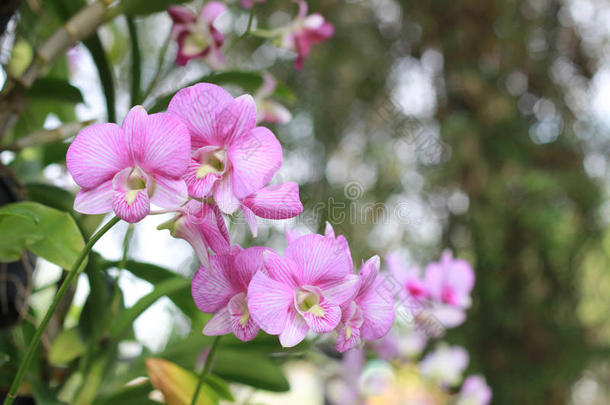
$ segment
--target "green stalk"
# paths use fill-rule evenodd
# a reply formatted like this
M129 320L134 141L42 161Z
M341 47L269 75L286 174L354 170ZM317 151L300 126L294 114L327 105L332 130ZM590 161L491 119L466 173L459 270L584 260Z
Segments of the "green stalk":
M134 21L130 16L126 16L127 25L131 44L131 59L132 65L131 74L132 72L131 81L131 98L130 107L141 103L141 56L139 44L137 28Z
M217 336L214 340L211 348L206 358L205 364L203 369L199 377L198 383L195 390L191 403L191 405L196 405L199 394L206 376L210 370L212 366L213 359L215 355L216 349L220 340L221 336Z
M35 355L43 334L57 307L64 295L70 287L72 283L79 273L81 265L90 252L95 243L111 228L120 221L120 218L114 217L96 233L91 237L78 257L60 287L45 315L41 323L36 330L35 334L30 343L25 356L20 365L9 391L6 396L3 405L11 405L17 396L17 392L28 368Z

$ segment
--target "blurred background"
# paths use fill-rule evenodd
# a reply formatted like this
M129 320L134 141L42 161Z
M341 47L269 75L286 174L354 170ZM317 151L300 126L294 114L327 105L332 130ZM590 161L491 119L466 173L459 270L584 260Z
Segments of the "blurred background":
M610 3L606 0L511 0L485 1L309 0L310 10L318 12L335 25L335 36L314 48L302 71L293 69L293 56L256 37L244 38L227 56L227 68L268 70L291 91L279 99L294 115L290 124L272 127L284 147L284 163L277 180L299 182L305 212L295 220L264 224L254 242L243 225L230 228L235 242L283 247L283 229L287 225L318 233L327 221L349 240L355 261L395 251L410 264L424 264L439 257L445 247L473 263L477 279L467 322L447 335L448 343L462 345L470 351L469 370L484 374L494 393L493 404L555 404L596 405L610 403L610 216L608 151L610 147ZM47 94L33 99L10 134L2 142L6 145L41 128L52 129L72 120L106 119L108 89L101 85L95 60L81 44L53 66L52 74L68 78L84 99L55 100ZM2 39L1 60L6 69L19 69L31 55L31 47L59 26L56 1L28 0L21 5L21 23ZM191 275L194 264L188 245L153 229L167 218L149 218L135 229L130 256ZM74 188L62 162L66 145L59 142L46 147L1 152L0 159L25 181ZM108 57L118 123L129 109L130 53L128 27L120 17L99 30L99 37ZM135 322L137 340L151 350L161 350L174 334L187 333L190 325L168 299L162 299ZM143 82L148 83L155 75L159 52L170 30L172 21L163 13L134 20L140 33ZM183 69L166 70L143 105L153 107L159 98L209 73L205 64L194 60ZM256 7L254 27L267 28L288 24L296 12L293 2L269 1ZM244 32L249 14L234 6L218 22L229 36ZM96 248L108 259L120 260L125 229L119 227ZM121 278L126 307L152 289L146 282L127 275ZM34 286L52 282L62 273L49 263L39 263ZM74 302L84 302L89 290L86 278L81 278ZM176 53L172 42L164 59L172 61Z

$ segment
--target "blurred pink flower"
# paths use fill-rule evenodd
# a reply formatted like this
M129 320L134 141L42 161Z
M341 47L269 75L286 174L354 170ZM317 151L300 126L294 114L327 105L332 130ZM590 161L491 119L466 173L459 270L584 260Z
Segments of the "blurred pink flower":
M491 388L487 384L484 377L479 375L471 375L466 378L460 391L456 405L487 405L491 402L492 394Z
M267 0L240 0L240 3L243 8L250 9L254 6L255 3L263 3Z
M445 251L442 256L439 262L431 262L426 266L425 283L431 299L456 307L464 309L468 308L471 302L470 293L474 285L475 278L473 270L469 263L465 260L461 259L454 259L451 251Z
M257 91L254 96L257 107L257 123L261 122L285 124L291 121L292 117L291 113L281 104L268 98L274 93L277 86L277 82L275 78L268 73L263 74L263 84Z
M419 268L415 266L409 267L405 266L401 259L395 254L391 253L385 256L385 260L391 275L399 284L402 287L413 297L417 299L423 299L427 297L428 293L427 288L421 277L421 272Z
M329 38L334 34L334 27L331 23L327 22L321 14L315 13L307 15L308 7L306 0L298 0L299 10L297 17L290 28L286 30L281 39L281 43L283 48L291 50L297 53L297 58L295 62L295 66L297 70L301 70L305 59L310 52L312 46Z
M358 346L363 339L370 340L380 339L388 333L394 323L394 301L391 292L380 285L384 282L379 276L380 260L377 255L362 264L362 268L359 273L360 282L358 291L354 299L342 308L342 319L337 328L337 335L336 347L338 351L343 352Z
M250 315L247 296L248 286L254 274L263 268L263 254L267 248L259 247L252 247L244 250L233 248L231 254L218 254L210 257L210 266L202 266L194 276L192 284L192 295L197 306L201 311L215 314L204 326L203 333L210 336L222 335L233 332L238 339L245 341L253 339L259 331L259 326Z
M358 276L354 275L351 259L346 253L345 246L332 236L324 236L313 234L300 237L289 244L283 257L272 251L264 252L265 271L261 271L255 274L249 287L248 296L249 309L253 317L263 330L270 334L279 335L280 343L285 347L293 347L304 339L308 330L318 333L326 333L332 331L339 324L341 317L341 307L350 301L357 292L360 281Z
M189 159L190 139L187 128L174 116L164 113L148 115L142 106L135 106L130 110L121 127L113 123L96 124L85 128L79 133L68 149L66 160L68 169L77 184L82 187L75 199L74 207L76 211L87 214L102 214L112 211L123 220L134 223L139 221L149 214L151 203L164 208L174 208L181 205L187 199L187 188L182 177L187 167Z
M195 15L191 10L183 6L174 5L168 8L168 12L173 21L172 36L177 42L179 47L176 60L176 64L180 66L186 65L191 59L200 58L206 58L212 68L218 69L224 65L224 58L220 50L224 42L224 36L219 30L215 28L214 23L218 16L226 11L226 6L222 3L213 1L204 6L199 16Z
M294 183L266 186L280 167L282 162L282 148L275 136L270 130L264 127L256 127L256 106L251 96L245 94L235 99L221 87L212 84L201 83L181 90L172 98L167 111L180 118L186 125L191 135L192 150L190 164L184 176L190 196L196 198L207 198L213 196L221 211L230 215L242 208L253 234L256 234L256 216L273 219L284 219L293 217L299 214L303 208L298 195L298 185Z

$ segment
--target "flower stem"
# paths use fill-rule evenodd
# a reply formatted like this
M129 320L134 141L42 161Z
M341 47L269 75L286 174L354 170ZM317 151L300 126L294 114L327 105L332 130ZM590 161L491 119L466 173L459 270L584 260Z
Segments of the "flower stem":
M96 233L89 240L71 268L67 276L61 285L46 313L41 323L36 330L35 334L30 343L25 356L20 365L9 391L6 396L3 405L11 405L17 396L17 392L28 368L35 355L43 334L57 307L63 297L76 277L80 272L81 265L89 253L96 242L111 228L121 220L115 216Z
M216 349L220 340L221 336L217 336L214 340L211 348L206 358L205 362L204 367L199 377L198 383L195 390L191 403L191 405L196 405L199 394L206 376L211 369L214 356L215 356Z

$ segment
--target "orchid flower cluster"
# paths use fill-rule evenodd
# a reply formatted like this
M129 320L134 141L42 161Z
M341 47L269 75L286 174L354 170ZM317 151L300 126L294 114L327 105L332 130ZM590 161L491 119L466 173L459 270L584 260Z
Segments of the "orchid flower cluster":
M355 274L348 243L343 236L336 236L329 225L325 235L301 235L290 231L286 250L283 257L269 248L255 247L245 249L231 243L223 216L242 211L253 235L257 234L257 218L284 219L298 215L302 210L297 183L268 184L282 164L282 147L274 135L268 128L256 126L257 114L254 99L247 95L234 98L222 88L212 84L201 83L181 90L172 99L166 112L148 115L142 106L136 106L130 110L121 127L115 124L96 124L81 130L67 152L67 166L77 184L82 187L75 200L75 210L88 214L104 214L112 211L126 222L138 222L151 213L151 203L175 214L174 218L160 227L169 229L174 237L185 239L192 245L202 265L193 278L192 291L195 302L202 311L215 314L205 326L204 333L210 335L233 333L243 341L252 340L261 328L269 334L278 335L282 346L291 347L301 342L309 331L320 334L337 331L337 350L344 351L359 345L364 340L379 339L389 332L394 320L393 298L378 292L380 259L375 256L362 264L360 272Z
M450 346L444 342L439 342L421 358L429 339L441 337L445 329L457 326L465 320L465 311L471 303L470 294L474 284L474 273L469 263L462 259L456 259L446 250L439 261L428 263L423 274L418 267L409 267L395 254L389 254L384 258L388 272L377 289L391 291L390 298L395 300L396 320L390 332L380 339L366 344L363 350L352 350L344 356L338 371L331 378L326 388L331 403L342 404L412 403L425 404L450 403L460 405L489 405L492 393L483 376L476 374L463 377L469 362L468 352L460 346ZM374 354L374 360L366 361L367 348Z
M227 10L226 5L220 2L214 1L207 4L198 15L192 12L189 8L182 6L170 6L168 11L173 22L172 36L178 44L178 51L175 63L180 66L186 65L190 60L202 58L214 69L218 69L224 66L225 61L221 50L225 41L225 36L217 27L217 18ZM332 24L326 21L322 15L318 13L308 14L308 6L306 0L295 0L298 5L298 12L296 17L289 25L269 31L265 36L274 39L274 43L280 48L296 53L295 69L302 70L305 58L310 54L312 46L329 38L334 34L334 28ZM242 8L251 9L258 3L263 3L265 0L241 0Z

